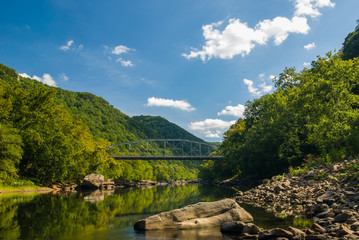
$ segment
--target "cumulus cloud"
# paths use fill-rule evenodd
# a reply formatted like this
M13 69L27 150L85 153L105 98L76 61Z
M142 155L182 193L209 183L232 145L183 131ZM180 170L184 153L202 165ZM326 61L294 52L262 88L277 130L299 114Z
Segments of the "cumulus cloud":
M120 55L126 53L130 51L134 51L136 49L132 49L126 46L122 45L120 45L116 46L116 47L112 49L111 53L116 55Z
M120 62L123 67L132 67L135 65L131 62L133 61L127 60L123 60L122 58L118 58L116 61L116 62Z
M48 85L51 86L55 86L56 88L56 83L52 76L50 74L44 73L42 77L40 77L36 75L33 75L31 78L28 74L24 73L20 73L19 75L26 78L30 78L38 81Z
M321 15L320 11L319 13L319 8L326 7L333 7L336 5L330 1L332 0L295 0L295 16L304 16L317 17Z
M266 45L272 38L275 45L279 45L288 38L289 34L293 33L302 34L306 34L309 32L310 28L307 22L307 16L316 17L319 13L319 8L324 7L332 7L335 5L329 0L295 0L295 14L291 19L284 17L276 17L273 19L266 19L260 22L253 28L249 27L247 23L235 18L229 19L228 25L222 31L218 28L223 25L223 21L202 26L205 43L202 47L202 49L194 49L187 54L185 53L181 55L189 59L199 57L202 61L206 61L212 58L231 59L235 56L238 55L244 56L249 54L254 47L258 45Z
M228 115L238 117L244 117L245 106L241 104L236 105L238 106L226 106L226 108L222 110L223 111L217 113L217 115Z
M224 131L226 131L229 127L235 123L235 121L226 121L219 119L207 119L203 121L192 122L190 123L189 128L192 130L197 131L205 135L205 137L210 138L220 138Z
M316 47L316 45L313 41L313 43L308 44L303 47L307 50L308 50L312 49Z
M148 100L146 106L152 107L153 106L163 107L167 107L179 109L181 110L190 112L195 110L195 108L191 106L191 104L186 101L182 100L176 100L159 98L151 97L152 98L148 98Z
M60 81L68 81L69 79L69 77L64 73L62 73L58 75L58 79L60 79Z
M63 51L73 50L74 51L79 51L83 49L83 45L81 43L80 45L76 45L74 44L74 40L70 40L64 45L60 46L60 48L59 49Z
M246 86L247 84L248 91L254 96L260 96L269 92L272 90L273 86L269 85L267 85L265 75L264 73L260 74L259 73L259 78L261 82L262 83L256 84L259 86L255 87L254 81L247 79L243 79L243 82ZM276 77L274 75L270 75L268 79L272 80Z
M114 48L110 48L110 47L105 45L104 47L105 49L105 54L107 54L116 55L117 59L116 58L116 63L120 63L123 67L133 67L134 65L132 61L127 59L123 59L122 55L128 54L131 51L135 51L135 49L122 45L115 46ZM107 58L110 60L108 61L112 61L112 57L111 56L107 56ZM120 56L121 54L121 58Z
M269 79L273 81L276 77L275 75L271 75L270 74Z

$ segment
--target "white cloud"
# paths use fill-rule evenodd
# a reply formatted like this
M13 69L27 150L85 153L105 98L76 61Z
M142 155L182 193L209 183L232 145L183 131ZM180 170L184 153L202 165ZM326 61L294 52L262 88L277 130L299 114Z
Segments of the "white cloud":
M315 48L316 46L315 42L308 44L303 47L307 50L309 50Z
M284 17L276 17L273 19L266 19L258 23L254 28L248 27L247 23L235 18L230 19L227 26L225 26L223 32L218 28L223 25L223 22L219 22L206 25L202 27L205 43L202 47L202 49L194 49L188 54L185 53L181 55L189 59L198 57L203 61L210 60L211 58L230 59L237 55L241 55L243 57L249 54L256 45L266 45L272 38L275 45L279 45L288 38L289 34L293 33L302 34L306 34L309 32L310 28L307 22L307 16L315 17L320 15L319 8L324 7L334 7L334 4L329 0L295 0L295 14L291 19Z
M159 98L151 97L152 98L148 98L148 101L146 106L152 107L153 106L163 107L167 107L179 109L181 110L190 112L195 110L187 101L181 100L176 100Z
M238 106L226 106L226 108L222 110L223 111L217 113L217 115L229 115L239 117L244 117L245 106L240 104L236 105Z
M308 67L311 66L311 63L305 62L303 64L304 67Z
M19 73L19 75L25 78L31 78L30 75L29 75L25 73Z
M58 75L58 79L60 79L62 81L68 81L69 79L69 77L64 73L62 73Z
M259 77L262 82L259 85L258 83L258 87L255 87L253 81L248 79L243 79L244 84L247 85L248 90L252 95L256 96L260 96L271 91L273 87L271 85L267 85L264 78L265 76L262 74L260 74ZM274 76L270 74L269 79L273 79Z
M135 65L131 62L133 61L127 60L123 60L122 58L118 58L116 61L116 62L120 62L123 67L132 67Z
M192 122L190 123L189 128L192 130L197 131L205 135L205 137L210 138L220 138L224 131L228 129L230 129L228 128L236 122L234 121L224 121L220 119L207 119L203 121Z
M264 82L260 84L259 85L259 86L261 90L262 93L267 93L271 91L272 90L272 86L268 85L267 86L265 82Z
M230 19L228 24L222 32L214 28L219 24L210 24L202 27L205 40L206 38L206 42L202 49L203 50L194 50L187 54L181 54L188 59L200 57L203 62L212 58L231 59L236 55L240 55L244 56L249 54L252 49L257 45L265 45L272 37L276 45L280 44L288 37L289 33L296 33L307 34L310 28L307 23L307 19L302 17L293 17L291 20L283 17L277 17L272 20L265 20L260 22L253 28L248 27L247 23L243 23L238 19Z
M118 56L115 63L122 63L120 64L124 67L133 67L134 65L132 61L127 59L123 59L122 57L118 57L121 55L127 54L131 51L135 51L135 49L130 48L126 46L122 45L115 46L114 48L110 49L111 48L105 45L104 47L105 49L105 54L110 54ZM111 56L108 56L106 57L110 60L108 61L112 61L112 57Z
M123 45L119 45L117 46L113 49L112 49L111 53L116 55L120 55L126 53L130 51L134 51L136 49L132 49Z
M38 81L48 85L51 86L55 86L56 88L56 83L52 76L50 74L44 73L42 77L36 76L38 75L33 75L33 77L30 77L28 74L24 73L20 73L19 75L26 78L30 78Z
M61 46L60 47L59 49L63 51L73 50L74 51L79 51L83 49L85 47L81 44L77 46L74 44L74 40L69 40L65 45Z
M259 93L258 88L254 88L254 86L253 88L254 82L248 79L243 79L244 84L247 85L248 89L249 92L254 95L260 95L260 91Z
M274 75L270 75L269 78L271 80L273 80L277 77Z
M73 40L69 40L66 45L60 46L60 49L64 51L68 51L74 42Z
M330 1L332 0L295 0L295 16L304 16L317 17L321 15L320 11L319 13L319 8L326 7L333 7L336 5Z

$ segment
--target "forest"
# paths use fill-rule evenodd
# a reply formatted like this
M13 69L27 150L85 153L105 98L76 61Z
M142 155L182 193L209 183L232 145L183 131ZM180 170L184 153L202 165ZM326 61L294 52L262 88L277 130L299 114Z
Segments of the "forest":
M191 140L198 139L190 133L160 117L143 116L136 118L131 118L115 108L102 98L89 93L73 92L45 85L37 81L19 76L14 70L0 63L0 185L14 185L33 184L48 185L54 183L66 183L80 181L86 175L90 173L101 173L107 178L117 178L131 181L144 179L155 180L186 179L197 179L199 164L191 161L151 161L117 161L108 157L106 150L111 144L155 137L162 138L177 138L177 134ZM158 122L162 122L156 128Z
M311 67L305 68L299 72L294 68L286 68L274 81L276 90L272 93L246 103L245 117L238 120L224 135L224 140L217 154L223 154L226 158L222 161L208 161L202 164L200 177L207 179L224 179L234 177L249 177L259 179L267 178L301 166L303 164L324 164L357 157L359 152L359 24L353 32L349 33L344 42L341 50L336 53L329 52L323 57L319 57L311 63Z

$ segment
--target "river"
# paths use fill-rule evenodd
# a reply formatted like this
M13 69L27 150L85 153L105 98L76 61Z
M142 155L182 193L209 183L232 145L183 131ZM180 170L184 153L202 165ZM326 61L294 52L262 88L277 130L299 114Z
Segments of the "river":
M209 185L188 184L179 186L165 186L141 189L124 189L103 195L100 191L90 193L44 194L29 193L25 194L14 193L10 194L0 194L0 239L20 239L25 240L29 239L74 240L90 240L143 239L230 239L221 234L218 228L176 231L158 231L136 232L133 228L134 223L138 220L160 212L171 210L202 201L213 201L233 196L237 192L233 189ZM253 215L256 224L264 228L275 227L283 227L293 224L293 218L276 218L262 209L246 206L242 206Z

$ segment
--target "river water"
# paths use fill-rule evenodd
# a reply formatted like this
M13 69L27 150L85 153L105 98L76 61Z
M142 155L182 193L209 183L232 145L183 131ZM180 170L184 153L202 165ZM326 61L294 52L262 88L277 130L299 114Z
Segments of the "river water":
M25 240L29 239L74 240L92 240L141 239L231 239L220 233L218 228L176 231L158 231L136 232L133 228L134 223L138 220L160 212L171 210L202 201L213 201L234 196L236 191L232 189L209 185L188 184L179 186L165 186L142 189L126 189L104 194L100 192L64 194L0 194L0 239L21 239ZM253 215L256 224L264 228L275 227L284 227L293 224L293 218L277 218L261 209L244 205L243 207Z

